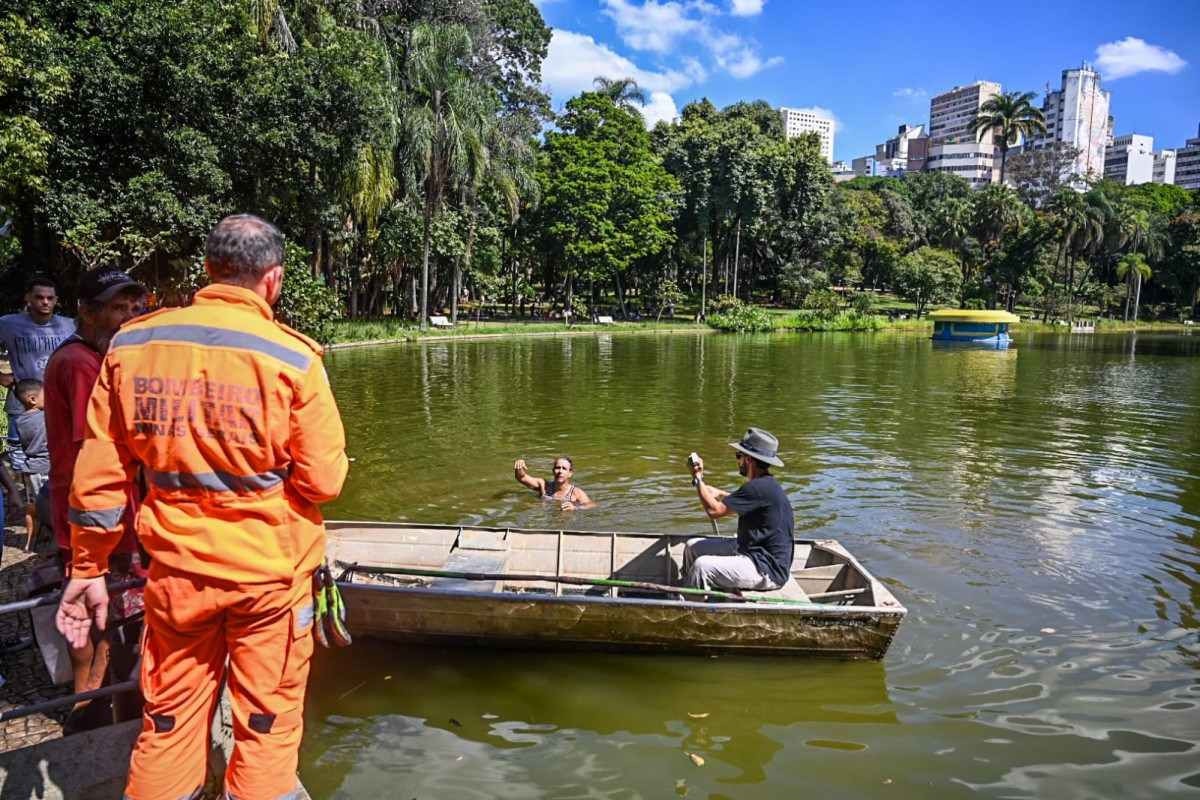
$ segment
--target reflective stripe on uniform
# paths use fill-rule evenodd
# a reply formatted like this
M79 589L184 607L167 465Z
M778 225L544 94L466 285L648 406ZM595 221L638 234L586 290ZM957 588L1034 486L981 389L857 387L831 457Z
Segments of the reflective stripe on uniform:
M147 469L146 473L149 480L158 487L170 489L199 489L245 493L269 489L281 483L287 475L286 470L274 470L262 473L241 476L221 471L203 472L165 472Z
M81 526L108 529L117 527L125 511L125 505L119 507L107 509L85 510L77 509L72 507L68 509L68 521Z
M110 345L113 349L130 346L143 345L152 342L172 342L246 350L270 356L299 370L306 371L311 363L311 356L291 349L255 335L223 328L200 325L179 324L137 328L118 333Z

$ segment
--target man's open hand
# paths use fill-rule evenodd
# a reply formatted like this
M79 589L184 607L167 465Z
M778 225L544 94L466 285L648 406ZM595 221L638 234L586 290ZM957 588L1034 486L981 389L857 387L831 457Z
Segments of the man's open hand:
M93 578L71 578L64 590L56 616L56 625L71 647L77 649L84 647L88 643L90 630L93 622L100 631L105 630L107 620L109 599L104 576Z

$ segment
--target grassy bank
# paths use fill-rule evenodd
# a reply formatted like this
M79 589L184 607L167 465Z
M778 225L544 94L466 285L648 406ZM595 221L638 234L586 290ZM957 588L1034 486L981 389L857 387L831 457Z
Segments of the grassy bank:
M462 321L452 329L432 328L422 331L412 322L397 319L341 320L333 323L332 347L362 344L430 339L485 337L516 337L532 335L576 335L593 333L719 330L733 332L865 332L885 330L923 333L932 331L932 323L928 318L890 319L886 316L843 311L830 316L802 310L774 309L755 309L741 314L710 315L708 324L698 324L685 319L655 321L619 322L603 325L587 323L570 325L555 321ZM1152 322L1126 323L1101 319L1097 325L1097 333L1155 332L1178 333L1195 329L1178 323ZM1070 330L1064 326L1028 321L1015 326L1016 331L1044 333L1065 333Z
M656 331L705 330L706 326L683 320L674 320L627 322L599 325L589 323L568 325L562 322L548 321L461 321L453 328L432 328L422 331L413 322L393 319L339 320L333 324L332 346L393 341L413 341L424 339L465 338L483 336L511 336Z

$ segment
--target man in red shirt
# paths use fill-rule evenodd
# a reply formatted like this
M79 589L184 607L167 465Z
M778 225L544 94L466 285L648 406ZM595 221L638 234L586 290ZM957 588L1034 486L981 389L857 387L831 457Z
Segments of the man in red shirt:
M51 356L44 373L44 413L51 466L49 479L52 524L65 573L71 561L71 549L68 504L73 471L87 430L86 416L91 394L98 377L104 353L117 329L140 310L146 289L120 270L102 268L85 273L79 288L77 331L62 343ZM97 648L90 644L71 651L76 693L100 687L108 667L109 651L106 639ZM130 498L125 517L125 536L113 556L119 572L129 572L137 552L137 544L133 526L134 498Z

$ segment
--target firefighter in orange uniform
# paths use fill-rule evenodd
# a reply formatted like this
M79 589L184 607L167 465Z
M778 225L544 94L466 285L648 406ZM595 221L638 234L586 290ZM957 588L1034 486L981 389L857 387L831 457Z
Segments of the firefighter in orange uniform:
M150 488L137 518L138 536L152 560L145 597L146 627L140 683L146 700L142 731L133 754L126 796L132 800L174 800L193 796L204 783L210 722L222 678L227 676L234 712L235 748L225 777L228 796L244 800L292 797L299 785L296 777L305 689L313 645L312 575L323 559L325 536L319 505L339 495L347 470L344 431L316 343L275 321L272 312L283 282L283 237L273 225L248 214L221 220L206 242L206 268L212 283L197 293L191 306L154 312L125 325L113 339L90 402L88 432L75 471L71 496L72 576L58 610L58 627L73 645L87 640L91 627L105 628L108 600L104 580L109 554L119 541L127 487L141 465Z

